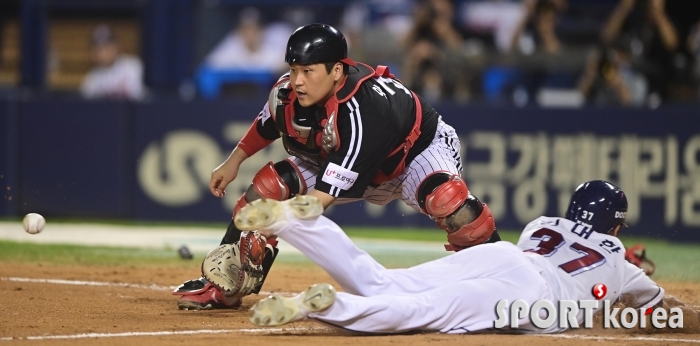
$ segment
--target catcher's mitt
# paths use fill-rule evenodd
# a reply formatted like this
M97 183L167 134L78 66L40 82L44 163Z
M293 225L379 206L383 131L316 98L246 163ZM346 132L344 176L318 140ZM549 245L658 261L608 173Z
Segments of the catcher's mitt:
M223 244L208 253L202 264L202 275L213 285L219 289L228 297L241 298L254 292L257 287L261 285L264 275L262 264L262 258L264 255L265 241L265 237L256 232L248 232L240 241L233 244Z
M646 257L646 250L642 244L637 244L625 250L625 259L629 262L643 269L647 276L651 276L655 270L655 263Z

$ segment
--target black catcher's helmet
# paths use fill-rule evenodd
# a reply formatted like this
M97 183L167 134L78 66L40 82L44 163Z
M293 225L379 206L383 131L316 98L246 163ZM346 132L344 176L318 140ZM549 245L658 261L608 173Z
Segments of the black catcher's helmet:
M590 225L594 231L601 233L609 233L618 225L624 225L628 205L626 197L624 193L620 188L609 182L600 180L592 180L584 183L577 187L572 197L566 212L565 218L583 225Z
M335 62L342 62L352 66L357 64L347 56L347 43L345 38L341 32L329 25L325 24L316 23L303 26L297 29L289 38L285 55L285 62L289 64L296 63L294 64L308 65L320 63Z

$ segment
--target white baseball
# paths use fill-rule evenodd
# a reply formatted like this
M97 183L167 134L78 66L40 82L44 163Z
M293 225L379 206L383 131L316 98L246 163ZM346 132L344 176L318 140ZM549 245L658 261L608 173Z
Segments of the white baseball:
M45 220L43 216L39 214L35 213L29 213L24 217L23 221L23 225L26 232L30 234L37 234L41 232L45 226Z

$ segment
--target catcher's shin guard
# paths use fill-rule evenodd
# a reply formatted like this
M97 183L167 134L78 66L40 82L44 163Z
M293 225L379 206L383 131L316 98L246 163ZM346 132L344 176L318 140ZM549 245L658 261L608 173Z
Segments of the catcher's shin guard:
M417 200L421 209L435 220L438 226L446 231L449 244L444 247L449 251L458 251L471 246L500 240L500 236L495 231L495 224L491 213L487 205L482 203L474 196L470 194L466 184L462 178L455 174L447 172L436 172L423 179L417 191Z
M421 182L417 191L417 200L422 210L427 214L436 218L444 218L458 210L465 202L468 198L469 193L467 185L462 178L457 175L446 172L435 172L427 177Z
M227 244L232 244L239 240L241 236L242 232L237 228L232 220L228 226L225 234L221 241L220 245Z
M270 162L258 171L247 191L238 200L233 211L233 216L242 208L249 203L262 197L280 200L284 200L306 191L306 185L296 166L290 160L284 160L274 164ZM179 309L191 309L239 308L241 300L227 297L204 278L187 281L180 286L172 293L181 296L178 302ZM274 236L259 244L259 239L245 234L234 225L233 217L224 236L221 241L221 245L226 244L238 244L241 252L245 252L246 257L252 256L253 260L262 262L263 278L251 293L259 293L273 263L278 253L277 242Z
M267 198L282 201L293 197L298 194L306 192L306 185L296 166L290 160L284 160L273 164L271 161L261 168L256 174L246 192L240 197L235 206L232 214L232 220L241 208L253 201L262 198ZM241 238L241 232L232 221L227 230L221 244L231 244ZM275 241L272 245L276 245Z
M235 216L241 208L242 208L250 202L247 198L248 193L244 193L239 199L236 204L234 208L233 213L231 221L227 228L227 230L220 244L220 245L227 244L232 244L240 240L242 233L242 231L238 229L233 221Z
M276 246L272 247L269 243L265 248L265 254L263 258L262 264L263 270L263 277L259 284L252 292L253 293L258 295L260 291L275 259L278 254L279 250Z
M220 245L227 244L232 244L240 240L242 233L241 229L238 229L233 221L235 217L239 210L246 206L248 203L257 198L257 193L252 189L253 185L251 185L246 193L244 193L238 200L234 208L231 221L224 236L221 241Z
M252 183L245 194L239 200L234 210L234 216L242 208L249 203L260 198L268 198L280 201L288 199L306 191L306 185L296 166L290 160L283 160L274 164L270 162L263 167L255 176ZM263 278L259 285L252 293L258 294L279 251L277 247L277 241L275 237L269 237L265 246L262 259L263 274ZM241 241L250 241L251 237L246 240L246 234L241 239ZM232 220L231 227L237 229ZM243 246L241 248L243 252Z
M277 247L277 241L274 236L266 240L266 237L257 236L251 231L244 234L241 238L240 247L242 262L245 260L253 263L262 265L263 273L262 279L256 287L250 293L258 294L261 289L275 259L279 251Z
M447 236L449 244L445 249L457 251L464 248L489 242L494 242L501 239L498 235L494 237L495 229L495 223L490 210L487 205L470 195L470 197L464 205L454 213L440 222L448 232Z

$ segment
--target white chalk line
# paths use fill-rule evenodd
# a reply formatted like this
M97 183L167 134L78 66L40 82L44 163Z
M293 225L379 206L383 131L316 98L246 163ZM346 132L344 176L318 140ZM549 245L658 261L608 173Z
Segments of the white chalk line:
M290 331L306 331L319 330L328 328L264 328L262 329L244 329L210 330L174 331L144 332L106 333L107 334L96 333L67 335L45 336L33 336L18 339L34 340L55 339L107 338L112 337L145 336L182 335L203 334L236 333L256 333ZM177 286L143 285L139 284L73 280L51 279L38 279L14 277L0 277L0 281L21 282L74 285L136 288L163 291L173 291ZM568 339L600 340L623 341L652 341L675 342L700 343L700 340L683 339L673 338L637 337L614 337L592 336L565 334L542 334L534 336ZM17 339L12 337L0 337L0 341L5 341ZM287 292L274 292L283 295L292 295L295 293ZM272 292L261 291L260 294L266 295Z
M0 341L23 340L40 340L75 339L98 338L140 337L151 336L167 336L186 335L209 334L238 333L267 333L290 332L297 332L320 331L324 330L331 331L326 327L289 327L285 328L254 328L232 329L213 330L209 329L197 330L171 331L137 332L109 333L90 333L67 335L28 336L26 337L0 337Z
M0 277L0 281L21 282L35 283L58 284L66 285L89 286L116 287L136 288L160 291L172 291L178 287L176 286L164 286L153 284L147 285L128 283L118 283L108 282L88 281L55 279L39 279L15 277ZM258 294L263 295L276 294L290 296L296 294L291 292L272 292L262 291Z
M573 339L594 340L603 341L601 340L614 341L646 341L669 342L677 342L696 343L700 343L700 340L687 339L671 338L645 337L616 337L594 336L567 334L534 334L534 336L567 339Z
M37 283L58 284L67 285L90 286L124 287L145 289L163 291L174 290L176 286L161 286L153 284L151 285L146 285L126 283L115 283L91 281L70 280L56 279L38 279L15 277L0 277L0 281L22 282Z
M231 329L213 330L209 329L197 330L171 331L137 332L109 333L88 333L68 335L52 335L38 336L16 337L0 337L0 341L25 340L50 340L73 339L102 338L137 337L190 335L205 334L244 333L260 334L265 333L294 332L327 331L333 331L326 327L288 327L286 328L253 328ZM642 341L675 342L700 343L700 340L669 338L641 337L613 337L591 336L563 334L543 334L533 336L567 339L571 339L619 341Z

